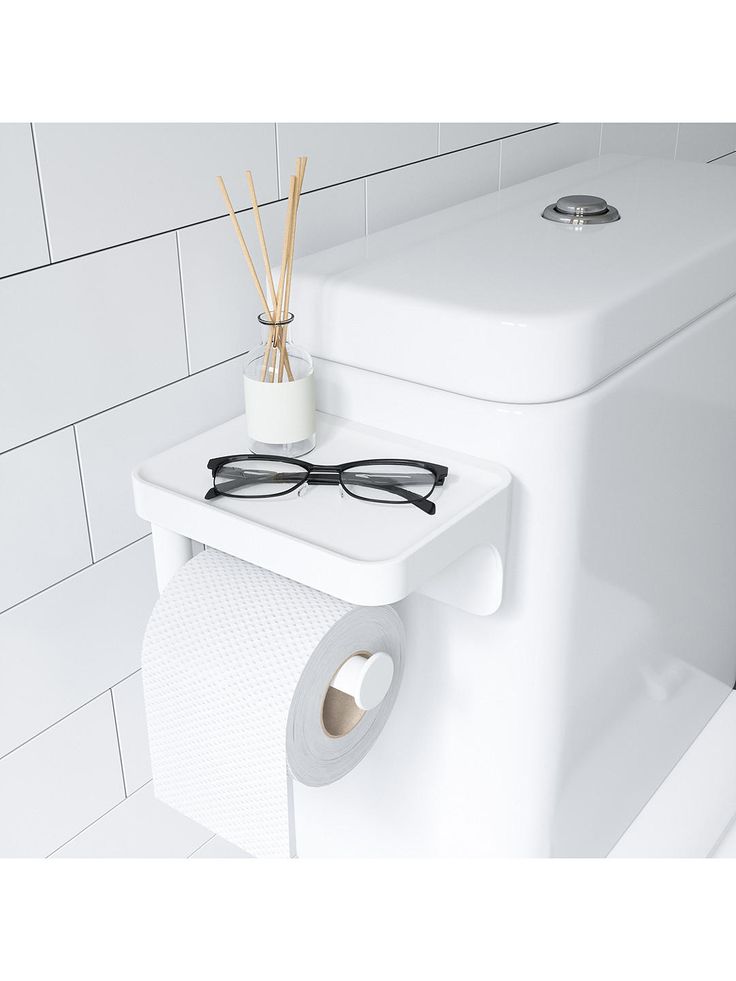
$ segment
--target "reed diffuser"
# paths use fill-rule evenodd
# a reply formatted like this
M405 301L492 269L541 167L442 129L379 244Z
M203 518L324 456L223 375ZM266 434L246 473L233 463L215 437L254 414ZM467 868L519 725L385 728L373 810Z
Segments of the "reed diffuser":
M271 265L252 173L245 173L265 273L265 290L262 284L222 177L217 180L240 246L263 309L259 317L262 343L254 350L247 352L244 376L247 430L251 449L255 452L286 456L302 456L314 448L316 438L314 373L311 355L290 341L289 330L294 320L290 302L298 209L307 161L307 157L298 157L296 172L290 179L281 257L277 286Z

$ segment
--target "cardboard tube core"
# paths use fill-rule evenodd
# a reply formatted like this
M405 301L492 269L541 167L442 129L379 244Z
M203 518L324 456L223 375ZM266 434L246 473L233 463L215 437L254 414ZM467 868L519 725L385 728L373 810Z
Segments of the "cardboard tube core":
M358 723L365 713L357 704L352 696L329 685L322 706L322 726L327 735L333 738L339 738L349 733ZM357 654L353 653L345 659L344 664ZM357 652L361 656L368 658L364 652Z

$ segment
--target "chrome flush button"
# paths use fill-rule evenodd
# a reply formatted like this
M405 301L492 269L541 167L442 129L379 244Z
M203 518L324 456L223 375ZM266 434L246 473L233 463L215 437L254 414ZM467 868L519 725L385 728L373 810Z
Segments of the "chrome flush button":
M546 207L541 215L544 219L561 223L579 225L611 223L620 219L620 215L617 209L609 205L603 198L587 195L568 195L560 198L557 202Z

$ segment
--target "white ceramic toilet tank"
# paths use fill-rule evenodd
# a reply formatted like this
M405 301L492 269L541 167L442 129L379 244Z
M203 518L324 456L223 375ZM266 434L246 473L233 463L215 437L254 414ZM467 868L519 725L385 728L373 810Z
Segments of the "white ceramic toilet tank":
M328 788L293 787L298 851L301 856L512 855L603 855L608 852L729 693L736 677L736 384L736 173L728 169L610 155L303 259L296 266L299 313L294 337L318 358L318 399L324 411L498 462L514 474L503 602L495 615L479 617L415 593L398 605L409 637L404 680L394 712L373 750L353 772ZM563 195L597 195L619 210L620 221L587 225L547 222L541 212Z

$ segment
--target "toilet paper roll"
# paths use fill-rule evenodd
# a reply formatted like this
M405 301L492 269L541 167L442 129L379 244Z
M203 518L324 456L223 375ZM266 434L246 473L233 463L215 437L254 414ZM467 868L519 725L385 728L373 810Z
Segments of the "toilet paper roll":
M187 563L166 587L150 618L143 646L143 681L156 797L255 856L286 857L297 854L291 787L292 778L316 787L336 781L353 769L370 749L388 718L397 695L402 674L403 626L391 607L357 607L209 548ZM376 708L362 712L350 696L329 686L341 665L356 653L370 654L379 651L387 652L394 661L394 677L387 695Z

